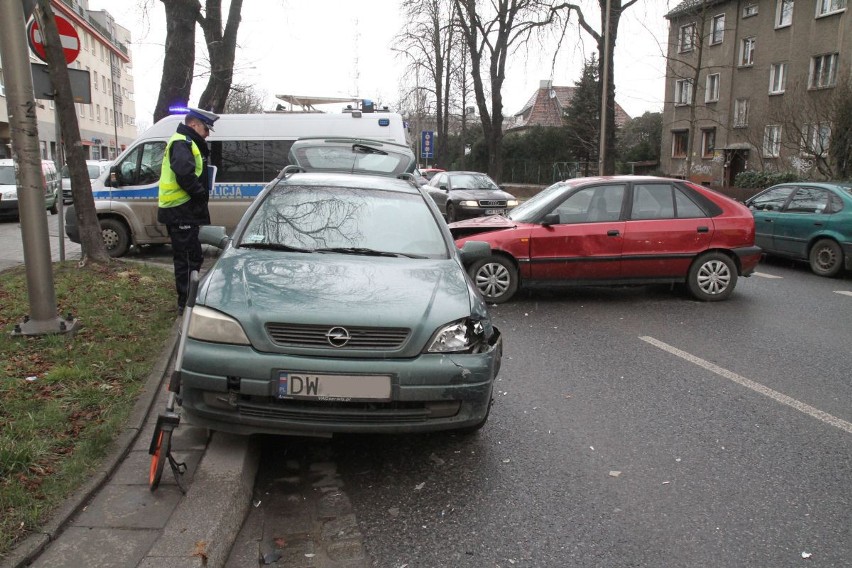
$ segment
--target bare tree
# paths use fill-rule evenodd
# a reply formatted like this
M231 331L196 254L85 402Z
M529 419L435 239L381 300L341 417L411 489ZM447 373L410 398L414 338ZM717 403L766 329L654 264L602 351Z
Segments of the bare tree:
M37 14L44 39L49 74L55 91L55 103L58 109L62 138L66 149L75 209L79 229L81 248L83 253L82 266L89 260L98 263L109 263L111 259L106 251L95 209L94 200L86 164L85 150L82 144L76 110L74 105L68 69L64 56L60 38L50 0L38 0Z
M540 0L493 0L490 4L491 8L487 13L478 0L453 0L458 25L468 49L475 97L487 149L489 175L498 182L502 179L503 104L502 93L507 59L515 48L526 43L534 33L543 31L554 25L560 24L565 14L561 7L553 7L551 2Z
M249 85L236 84L232 86L224 108L224 113L235 114L254 114L263 112L263 103L266 96Z
M240 14L243 0L231 0L227 23L223 33L222 22L221 0L206 0L206 17L199 18L199 23L203 30L210 60L210 75L207 86L199 99L199 107L219 113L224 111L232 85L237 35L240 22Z
M167 30L162 78L158 99L154 113L155 122L168 115L170 106L179 105L184 106L188 104L192 83L195 60L195 24L200 15L201 3L197 0L161 0L165 8Z

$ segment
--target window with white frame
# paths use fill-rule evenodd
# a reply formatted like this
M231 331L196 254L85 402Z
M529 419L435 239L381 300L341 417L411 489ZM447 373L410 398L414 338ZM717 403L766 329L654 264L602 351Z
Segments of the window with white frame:
M94 105L90 104L89 105L89 119L94 119Z
M778 28L790 26L792 23L794 0L777 0L775 27Z
M743 7L742 16L744 18L755 16L758 14L758 5L755 1L751 3L747 4Z
M744 98L735 100L734 108L733 127L736 128L743 128L748 126L748 114L749 100Z
M676 81L675 90L675 105L689 105L692 101L692 79L681 79Z
M816 5L816 16L818 17L836 13L845 10L847 5L847 0L817 0Z
M741 42L739 64L741 66L750 66L754 64L754 55L756 40L753 36L748 38L744 38Z
M716 102L719 100L720 88L720 74L717 73L708 75L706 79L705 102Z
M781 136L781 125L767 125L764 132L763 149L763 155L768 158L777 157L780 155Z
M100 123L101 121L101 110L100 105L96 105L96 121Z
M770 66L770 75L769 94L780 94L784 93L786 85L787 63L775 63Z
M838 53L832 53L812 57L810 67L809 88L826 88L836 86Z
M713 158L715 149L716 131L715 127L708 129L702 129L702 158Z
M806 154L823 157L827 156L831 137L831 127L830 123L807 124L803 132L802 152Z
M714 45L722 43L724 37L725 21L725 14L713 16L711 24L710 44Z
M679 36L678 51L682 53L690 51L694 48L695 34L696 27L694 22L680 27Z
M687 130L672 131L672 158L684 158L687 154L689 131Z

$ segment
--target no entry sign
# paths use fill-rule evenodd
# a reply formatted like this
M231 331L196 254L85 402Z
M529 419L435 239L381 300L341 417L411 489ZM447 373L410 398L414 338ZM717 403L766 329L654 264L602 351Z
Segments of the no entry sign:
M55 18L66 62L68 64L72 63L77 57L80 51L80 42L78 34L72 24L66 19L56 14ZM40 60L47 62L43 38L36 19L32 19L28 25L27 34L29 46Z

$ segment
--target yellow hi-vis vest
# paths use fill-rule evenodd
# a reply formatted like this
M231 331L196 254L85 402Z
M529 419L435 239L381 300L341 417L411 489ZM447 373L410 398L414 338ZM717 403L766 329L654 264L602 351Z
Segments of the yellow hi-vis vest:
M196 144L186 135L175 133L169 140L164 155L161 170L161 174L159 182L159 199L158 204L160 208L169 208L178 206L183 204L190 200L189 194L180 187L176 179L176 174L172 169L170 163L170 152L172 145L175 141L181 141L188 140L191 144L191 150L195 160L195 176L200 177L203 170L203 159L201 153Z

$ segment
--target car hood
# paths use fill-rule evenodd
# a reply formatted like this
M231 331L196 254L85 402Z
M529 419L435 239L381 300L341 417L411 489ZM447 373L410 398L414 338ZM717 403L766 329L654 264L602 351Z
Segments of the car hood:
M450 191L450 195L455 198L466 199L474 199L478 200L482 199L487 200L505 200L514 199L513 195L507 192L500 190L470 189L454 189Z
M471 315L471 292L462 269L454 259L417 259L328 254L310 254L228 248L209 272L199 293L199 303L227 314L239 320L255 347L262 350L281 351L270 342L265 330L266 323L282 323L338 326L399 327L411 329L409 345L417 354L434 332L442 325Z
M492 215L490 216L473 218L454 222L448 225L453 237L458 238L465 236L494 231L515 228L521 224L503 215Z

